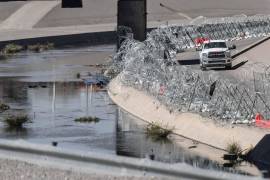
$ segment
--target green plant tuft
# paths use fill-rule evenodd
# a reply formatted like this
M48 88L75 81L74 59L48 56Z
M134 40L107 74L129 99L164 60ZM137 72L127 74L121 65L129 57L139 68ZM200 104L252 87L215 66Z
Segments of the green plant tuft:
M10 109L10 106L3 103L1 103L0 106L0 112L3 112Z
M12 55L22 51L23 50L23 46L14 44L8 44L2 49L1 54L4 55Z
M27 46L27 50L33 51L36 52L41 52L47 50L53 49L54 48L54 44L52 43L43 44L37 43L39 44L29 45Z
M233 141L227 144L226 151L227 151L231 154L240 154L242 150L242 149L239 143L235 141Z
M26 115L10 115L12 116L8 116L4 121L9 128L22 128L24 123L30 122L30 120L28 116Z
M149 124L146 127L146 132L147 136L149 136L153 138L158 140L159 139L164 139L168 137L168 134L169 136L172 132L172 129L168 129L167 125L166 127L162 127L162 125L158 123L153 122Z

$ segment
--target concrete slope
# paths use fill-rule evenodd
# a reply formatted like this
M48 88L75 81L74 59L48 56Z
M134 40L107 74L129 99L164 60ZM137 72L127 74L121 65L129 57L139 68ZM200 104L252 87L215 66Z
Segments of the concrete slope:
M61 2L59 1L32 1L27 3L20 8L8 18L0 24L0 29L30 29L36 24L49 12L56 6Z
M120 107L126 111L139 118L149 123L155 122L166 126L173 129L174 133L188 138L197 141L201 144L205 144L209 146L215 147L218 149L225 149L228 144L232 142L238 142L243 149L249 148L252 144L253 148L264 136L264 135L269 133L269 129L261 129L256 127L250 126L243 126L239 125L231 126L230 124L224 125L215 123L214 121L208 118L203 117L198 114L188 113L181 113L175 112L171 113L168 108L161 104L154 98L141 91L139 91L133 88L122 85L118 77L110 82L109 89L108 93L111 99Z

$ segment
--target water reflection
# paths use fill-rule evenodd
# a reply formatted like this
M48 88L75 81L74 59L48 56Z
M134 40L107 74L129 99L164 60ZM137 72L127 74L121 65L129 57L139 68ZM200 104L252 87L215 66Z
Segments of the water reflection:
M10 105L11 109L1 114L2 119L9 114L21 112L25 113L31 117L33 123L26 125L22 130L14 129L6 129L2 121L0 123L0 138L6 138L13 139L20 138L33 142L51 144L52 141L56 141L60 144L58 146L88 151L98 150L114 154L115 152L115 106L107 105L112 103L108 97L106 92L102 91L96 92L92 94L92 103L86 98L87 94L90 94L90 88L87 93L87 90L83 82L60 82L50 83L42 82L43 83L24 82L16 81L16 79L2 79L0 82L0 101ZM75 123L74 119L85 116L88 114L94 116L98 117L102 120L96 124Z
M27 137L28 133L28 129L24 127L6 127L5 126L4 131L9 134L13 134L13 136L20 137L20 138Z
M249 175L244 172L237 171L233 169L224 168L221 164L202 157L188 151L188 149L180 146L174 142L167 140L158 141L154 140L150 137L148 137L144 131L146 123L121 110L118 110L117 136L116 140L117 154L126 156L142 158L146 158L158 161L169 163L181 163L183 162L199 168L212 169L244 174ZM186 141L187 139L182 138L181 141Z
M85 86L83 82L42 82L33 83L17 81L16 79L2 79L0 82L0 101L10 105L11 109L5 112L0 114L2 119L9 114L21 112L25 113L32 118L32 122L20 129L7 129L1 120L0 125L0 138L11 139L24 139L33 143L51 144L57 141L57 147L86 151L95 151L117 155L151 159L169 163L176 163L185 162L196 167L211 169L226 170L217 163L191 153L179 146L169 140L165 141L156 141L149 137L144 132L144 122L139 120L120 110L112 103L108 96L106 91L94 91L93 88ZM95 116L101 119L98 123L80 123L74 122L74 119L88 115ZM235 172L233 169L229 171Z

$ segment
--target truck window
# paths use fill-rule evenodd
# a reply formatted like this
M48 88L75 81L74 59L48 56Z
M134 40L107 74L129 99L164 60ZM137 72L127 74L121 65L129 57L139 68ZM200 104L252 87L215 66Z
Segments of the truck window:
M226 43L224 42L211 42L206 44L205 43L204 49L219 48L227 48Z

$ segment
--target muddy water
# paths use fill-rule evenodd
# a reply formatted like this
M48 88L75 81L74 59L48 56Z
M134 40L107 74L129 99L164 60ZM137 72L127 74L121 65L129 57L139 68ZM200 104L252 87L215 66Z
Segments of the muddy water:
M0 114L0 138L5 139L23 139L34 143L47 144L57 141L59 147L64 148L85 151L92 151L141 158L151 158L155 160L172 163L186 162L194 166L210 169L224 170L220 165L209 160L190 153L172 142L168 141L162 142L153 140L145 135L144 130L145 124L141 121L120 110L111 101L108 96L106 91L99 91L91 92L91 88L87 88L81 79L76 78L76 73L87 74L91 72L100 70L90 66L99 63L106 63L105 57L112 53L114 47L108 46L76 49L67 49L50 51L38 54L32 53L23 53L5 60L0 61L0 101L10 105L11 110L5 112ZM23 129L17 130L8 129L2 121L7 115L14 114L26 114L31 117L32 122L25 125ZM82 116L95 116L101 119L99 123L78 123L73 120Z

